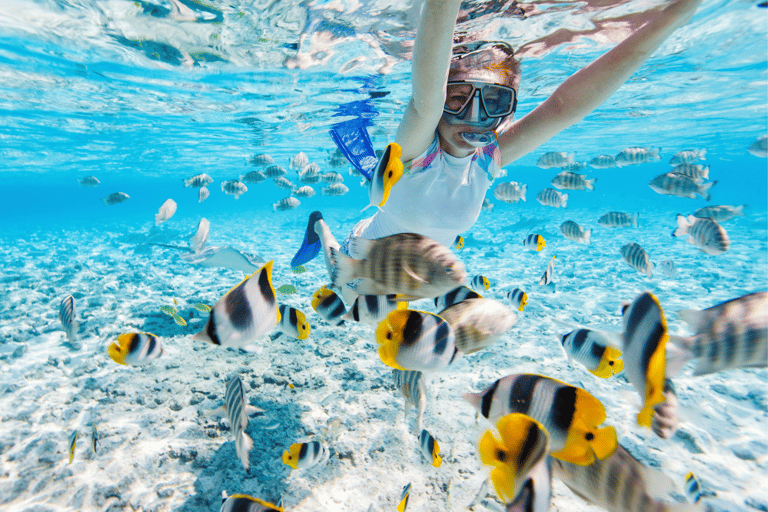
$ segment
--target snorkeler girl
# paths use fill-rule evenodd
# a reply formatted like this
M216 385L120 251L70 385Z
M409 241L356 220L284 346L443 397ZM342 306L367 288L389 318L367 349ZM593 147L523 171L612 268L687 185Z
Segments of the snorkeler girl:
M331 248L355 258L360 256L349 253L349 240L356 237L376 239L400 233L418 233L449 247L458 234L467 231L477 220L486 193L494 179L502 175L502 168L536 149L557 134L587 116L615 92L672 33L691 18L702 0L676 0L650 17L643 26L615 47L570 77L543 103L519 120L514 119L520 80L520 67L509 44L496 41L453 45L453 33L462 0L425 0L414 46L412 66L412 96L394 138L401 147L406 172L392 188L388 201L373 216L358 223L340 247L319 212L311 213L302 245L290 264L296 267L314 258L322 247L329 273L332 267ZM354 293L346 288L342 291L345 300L354 299Z

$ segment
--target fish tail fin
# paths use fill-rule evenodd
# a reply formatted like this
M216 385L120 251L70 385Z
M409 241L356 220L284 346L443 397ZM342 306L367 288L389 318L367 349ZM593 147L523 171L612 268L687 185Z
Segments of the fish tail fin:
M709 176L710 166L706 166L702 171L702 177L705 179L709 179Z
M585 187L589 190L594 190L594 184L597 180L597 178L596 178L589 180L585 180Z
M707 148L703 149L699 152L699 159L702 160L706 160L706 158Z
M331 250L331 261L333 269L331 274L332 286L340 290L343 285L352 281L356 278L356 260L342 253L333 247Z
M634 227L638 227L639 215L639 213L637 213L633 216L630 216L630 220Z
M563 194L561 204L563 208L567 208L567 203L569 195L567 194Z
M589 229L585 231L584 236L585 239L587 244L591 243L591 239L590 241L592 231L593 230Z
M695 337L685 337L671 336L666 345L666 353L665 378L672 378L679 374L685 365L694 358L692 347Z
M306 263L315 258L322 248L322 243L314 228L316 222L323 219L321 212L315 211L310 214L307 226L302 243L299 249L292 259L291 264L292 267L297 267ZM276 211L276 205L273 206Z
M737 216L744 216L743 209L748 207L748 204L742 204L744 205L740 205L735 208L734 213Z
M700 195L708 202L711 198L710 190L713 186L717 184L718 182L716 179L715 181L709 182L700 186Z
M678 214L676 219L678 227L673 231L672 236L676 237L683 236L688 234L688 230L691 225L686 218L686 217L681 214Z
M190 180L189 180L182 178L182 180L184 187L189 187L190 183Z

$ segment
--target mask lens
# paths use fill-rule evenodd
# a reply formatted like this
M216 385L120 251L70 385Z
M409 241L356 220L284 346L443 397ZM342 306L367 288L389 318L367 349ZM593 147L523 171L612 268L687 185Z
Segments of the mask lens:
M444 111L453 114L459 114L464 108L472 97L474 90L474 85L470 83L455 83L453 84L448 84L446 91L446 101L444 107Z
M494 85L486 85L482 87L482 98L484 107L489 117L501 117L510 114L512 111L514 91L511 88L501 87Z

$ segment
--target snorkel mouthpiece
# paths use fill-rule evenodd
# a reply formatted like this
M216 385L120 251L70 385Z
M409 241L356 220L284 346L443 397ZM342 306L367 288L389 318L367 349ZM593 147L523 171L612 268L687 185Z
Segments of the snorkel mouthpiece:
M461 132L460 136L465 142L474 147L483 147L491 143L495 140L496 136L495 132L491 130L486 132L479 133L473 132Z

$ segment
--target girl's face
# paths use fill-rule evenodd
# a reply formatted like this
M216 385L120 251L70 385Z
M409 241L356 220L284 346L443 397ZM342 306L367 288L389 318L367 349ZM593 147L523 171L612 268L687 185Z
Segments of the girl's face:
M441 148L453 157L464 157L474 153L475 147L466 142L461 136L461 132L469 132L480 133L487 130L464 124L452 124L447 122L443 115L438 124L437 129L440 139Z

